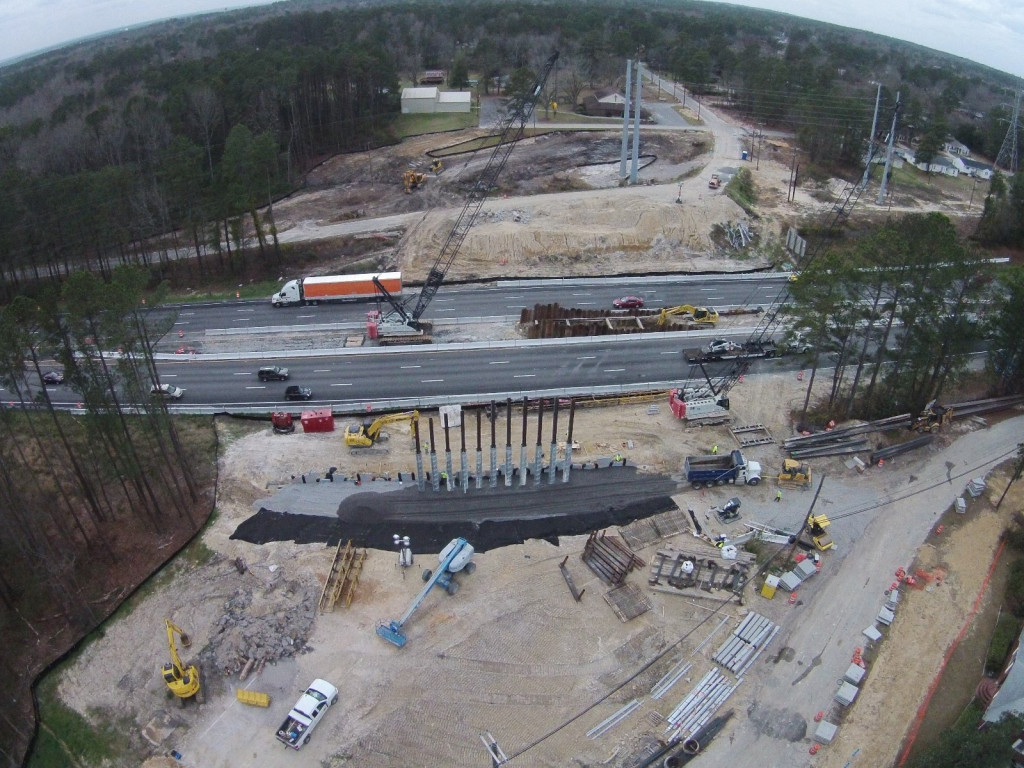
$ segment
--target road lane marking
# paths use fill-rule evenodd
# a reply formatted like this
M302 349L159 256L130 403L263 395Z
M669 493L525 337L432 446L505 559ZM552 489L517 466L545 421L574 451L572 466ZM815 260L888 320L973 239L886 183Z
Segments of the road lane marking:
M249 372L236 372L231 375L238 376L250 376L253 375Z
M591 355L589 356L579 356L575 359L579 360L596 359L596 356Z
M322 373L331 372L331 369L314 369L313 373Z
M514 378L525 378L534 377L537 375L535 374L521 374L517 375L514 375L513 379Z
M511 362L507 360L503 360L505 361L492 361L487 364L492 365L499 365L508 364Z
M333 383L328 386L335 387L344 387L353 386L353 384L351 383Z
M254 386L246 386L246 389L266 389L266 386L258 386L252 385Z
M423 366L416 364L418 365L406 365L400 366L400 369L417 369L422 367Z
M619 368L615 369L606 369L603 371L607 373L616 372L623 372L626 370L623 368Z
M190 322L188 321L177 321L173 324L176 325L183 325L190 324Z
M314 318L317 316L315 315L309 314L311 315L304 315L296 316L296 319L301 319Z
M421 383L440 383L444 382L444 379L430 379L426 380L421 380Z
M236 309L236 312L243 312L254 313L255 309L248 308L250 309L248 309L244 308L243 308Z

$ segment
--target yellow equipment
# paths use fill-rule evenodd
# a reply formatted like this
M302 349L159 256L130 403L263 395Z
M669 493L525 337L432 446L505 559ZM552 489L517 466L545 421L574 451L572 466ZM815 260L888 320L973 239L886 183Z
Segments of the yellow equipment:
M434 159L431 164L430 169L435 175L439 173L443 170L443 162L439 159Z
M402 175L402 179L405 191L407 194L422 185L426 180L426 174L424 173L411 170L405 170Z
M187 699L195 697L197 701L202 701L199 669L194 665L184 666L179 656L174 638L175 632L179 635L183 647L188 648L192 644L188 635L169 619L165 619L167 636L171 659L171 662L163 665L162 676L171 693L176 696L183 705Z
M780 485L785 484L800 486L807 486L811 481L811 470L809 466L793 459L785 459L782 471L778 476L777 480Z
M835 547L834 542L827 533L825 529L830 526L830 522L827 516L823 514L815 516L812 514L808 516L807 527L811 540L817 549L824 551Z
M696 324L704 325L710 327L716 325L719 319L719 313L712 307L697 307L690 305L681 305L662 309L657 322L658 326L663 326L668 323L671 316L682 315Z
M238 701L249 706L254 706L266 708L270 706L270 695L264 692L259 692L238 688L236 691L236 697Z
M347 427L344 435L345 439L345 444L351 448L370 447L376 442L387 438L387 433L382 432L382 428L389 424L410 420L412 433L416 433L419 415L417 410L408 412L396 413L382 416L371 422L351 424Z

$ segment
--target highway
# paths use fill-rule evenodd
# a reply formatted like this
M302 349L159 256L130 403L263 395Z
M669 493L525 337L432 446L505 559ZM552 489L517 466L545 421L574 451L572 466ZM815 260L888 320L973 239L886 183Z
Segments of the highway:
M521 310L539 304L557 303L562 306L583 309L611 309L613 300L625 295L637 295L645 300L645 308L652 309L688 304L699 306L768 306L786 284L787 275L776 273L751 275L663 276L584 279L491 282L479 284L444 284L427 309L423 319L437 321L462 317L518 317ZM248 329L342 323L364 323L367 311L374 307L373 302L354 302L280 308L271 307L269 294L265 301L236 301L168 306L165 310L177 313L174 328L193 337L207 333ZM406 295L414 294L420 289L415 286L406 289Z
M292 377L286 382L260 382L255 374L263 359L214 360L184 356L159 363L161 381L183 388L187 392L175 406L209 406L227 409L249 406L284 407L284 387L293 383L312 388L314 398L301 406L362 407L363 403L424 398L483 399L518 397L538 392L567 395L598 386L625 392L644 389L647 384L681 384L692 371L681 351L714 332L698 334L654 334L593 340L521 342L506 346L494 344L449 345L376 351L343 350L331 355L273 356L272 362L289 368ZM800 358L755 361L752 371L786 370L800 365ZM49 387L51 399L59 407L74 407L77 398L68 388Z

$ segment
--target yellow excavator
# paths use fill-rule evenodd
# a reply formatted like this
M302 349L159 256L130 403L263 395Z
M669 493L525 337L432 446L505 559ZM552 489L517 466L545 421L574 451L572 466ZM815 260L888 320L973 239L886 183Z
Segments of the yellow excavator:
M405 192L408 194L413 190L418 188L426 182L427 174L410 169L403 172L402 177Z
M441 159L435 159L431 162L430 170L436 175L440 173L443 169L443 163Z
M800 486L807 486L811 481L811 470L809 466L793 459L785 459L783 463L783 467L777 478L779 485Z
M382 431L384 426L408 420L411 424L411 432L415 436L418 425L419 414L416 410L405 412L384 415L371 422L367 421L348 425L344 434L345 443L350 449L367 448L373 446L377 441L387 439L387 433Z
M712 307L697 307L690 305L681 305L662 309L657 321L658 326L663 326L668 323L670 317L680 315L689 320L694 324L709 327L715 326L719 320L719 313Z
M183 647L187 648L191 646L191 641L188 635L169 619L165 619L166 629L171 662L163 665L162 676L170 692L176 697L183 706L188 699L192 698L201 703L203 699L200 683L200 674L198 668L194 665L185 666L179 656L174 638L175 634L179 636Z

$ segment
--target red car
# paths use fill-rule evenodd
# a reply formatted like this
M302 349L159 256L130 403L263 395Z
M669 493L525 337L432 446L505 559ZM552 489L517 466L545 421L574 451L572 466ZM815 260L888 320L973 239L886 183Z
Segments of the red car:
M641 297L633 296L625 296L613 301L613 306L617 309L625 309L642 308L644 305L644 301Z

